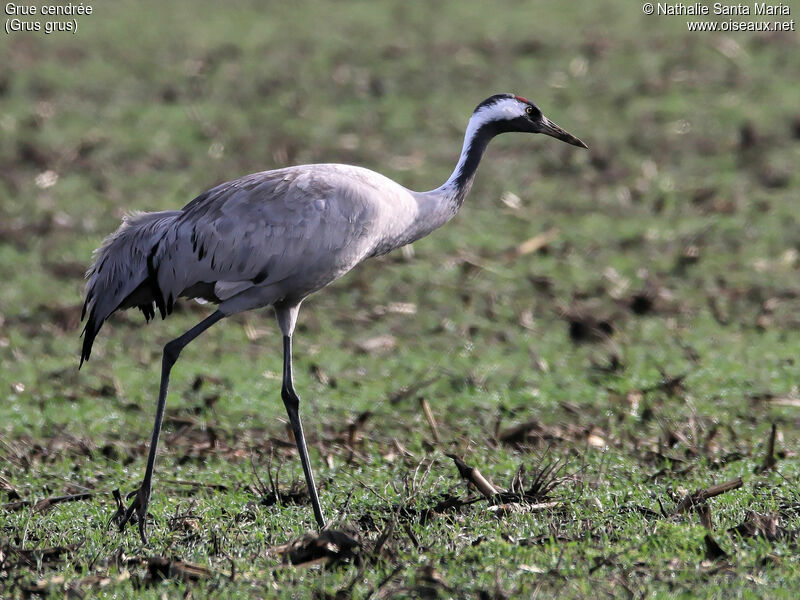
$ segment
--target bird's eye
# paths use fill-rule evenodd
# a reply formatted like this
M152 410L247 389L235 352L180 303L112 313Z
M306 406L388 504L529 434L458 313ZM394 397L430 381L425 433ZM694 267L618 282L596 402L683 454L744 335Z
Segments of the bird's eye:
M531 115L533 113L533 109L531 106L527 106L525 110L525 112L529 115Z

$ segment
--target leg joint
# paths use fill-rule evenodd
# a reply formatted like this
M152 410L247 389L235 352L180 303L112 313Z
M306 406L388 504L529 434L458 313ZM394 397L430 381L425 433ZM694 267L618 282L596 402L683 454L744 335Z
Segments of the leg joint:
M291 407L297 410L299 407L299 398L294 390L290 387L283 385L281 389L281 396L287 408Z
M172 340L165 345L163 352L164 360L170 364L170 365L174 364L177 360L183 347L183 345L177 340Z

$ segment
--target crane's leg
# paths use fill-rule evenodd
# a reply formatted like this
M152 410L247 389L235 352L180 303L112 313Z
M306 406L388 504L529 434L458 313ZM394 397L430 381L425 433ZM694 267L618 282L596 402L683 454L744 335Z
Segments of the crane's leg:
M225 316L222 312L217 311L182 335L166 344L163 351L162 368L158 401L145 474L140 488L128 495L129 499L133 497L133 501L124 513L119 509L112 519L118 523L121 532L135 513L141 539L143 544L147 542L146 531L146 520L147 510L150 498L152 479L158 443L165 407L170 372L182 349L202 333Z
M323 516L310 463L301 420L299 414L299 404L300 400L294 388L292 372L292 339L291 333L283 336L284 361L283 366L283 377L281 393L293 432L299 453L316 521L320 529L325 528L325 520Z

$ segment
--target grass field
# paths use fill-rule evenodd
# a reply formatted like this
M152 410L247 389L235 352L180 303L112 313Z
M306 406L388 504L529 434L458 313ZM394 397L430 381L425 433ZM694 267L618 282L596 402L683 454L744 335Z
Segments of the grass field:
M13 33L0 35L0 555L0 597L167 597L386 598L633 597L796 598L800 593L798 457L800 414L800 225L796 217L800 136L797 33L688 33L684 17L647 17L631 2L577 3L445 1L422 3L307 0L299 2L93 2L94 14L78 18L78 34ZM269 310L226 319L187 349L174 369L145 547L135 532L105 527L116 507L111 491L136 489L144 469L163 346L211 311L184 301L169 319L145 325L137 312L118 313L104 327L90 362L77 372L83 278L92 251L127 211L177 208L217 183L246 173L305 162L346 162L373 168L416 190L434 188L448 176L457 158L467 117L481 99L506 90L533 98L553 120L588 143L588 152L539 136L507 135L491 144L463 210L451 224L405 251L370 261L305 303L295 337L296 381L323 503L335 533L318 539L280 396L281 338ZM507 492L489 500L461 477L451 453Z

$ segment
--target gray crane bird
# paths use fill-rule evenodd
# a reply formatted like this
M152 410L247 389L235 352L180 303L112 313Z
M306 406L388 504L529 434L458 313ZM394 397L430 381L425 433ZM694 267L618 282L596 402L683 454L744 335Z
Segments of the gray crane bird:
M180 297L203 299L218 304L216 312L164 346L159 393L145 474L141 486L126 497L133 500L126 510L122 505L114 518L122 531L128 522L137 522L141 539L146 544L146 518L170 372L184 347L222 318L251 309L272 305L283 337L283 370L281 394L295 438L317 525L326 526L313 477L299 411L300 399L294 388L292 373L292 337L301 303L308 295L328 285L368 258L382 255L424 237L454 217L472 185L479 162L491 138L506 132L542 133L578 147L588 146L546 118L536 104L516 94L497 94L480 103L469 120L461 154L454 171L442 186L427 192L413 192L382 175L364 168L339 164L302 165L251 174L219 185L195 198L181 210L130 214L95 252L88 273L81 321L86 317L80 365L90 357L93 343L104 321L116 310L137 307L149 322L157 308L163 320Z

